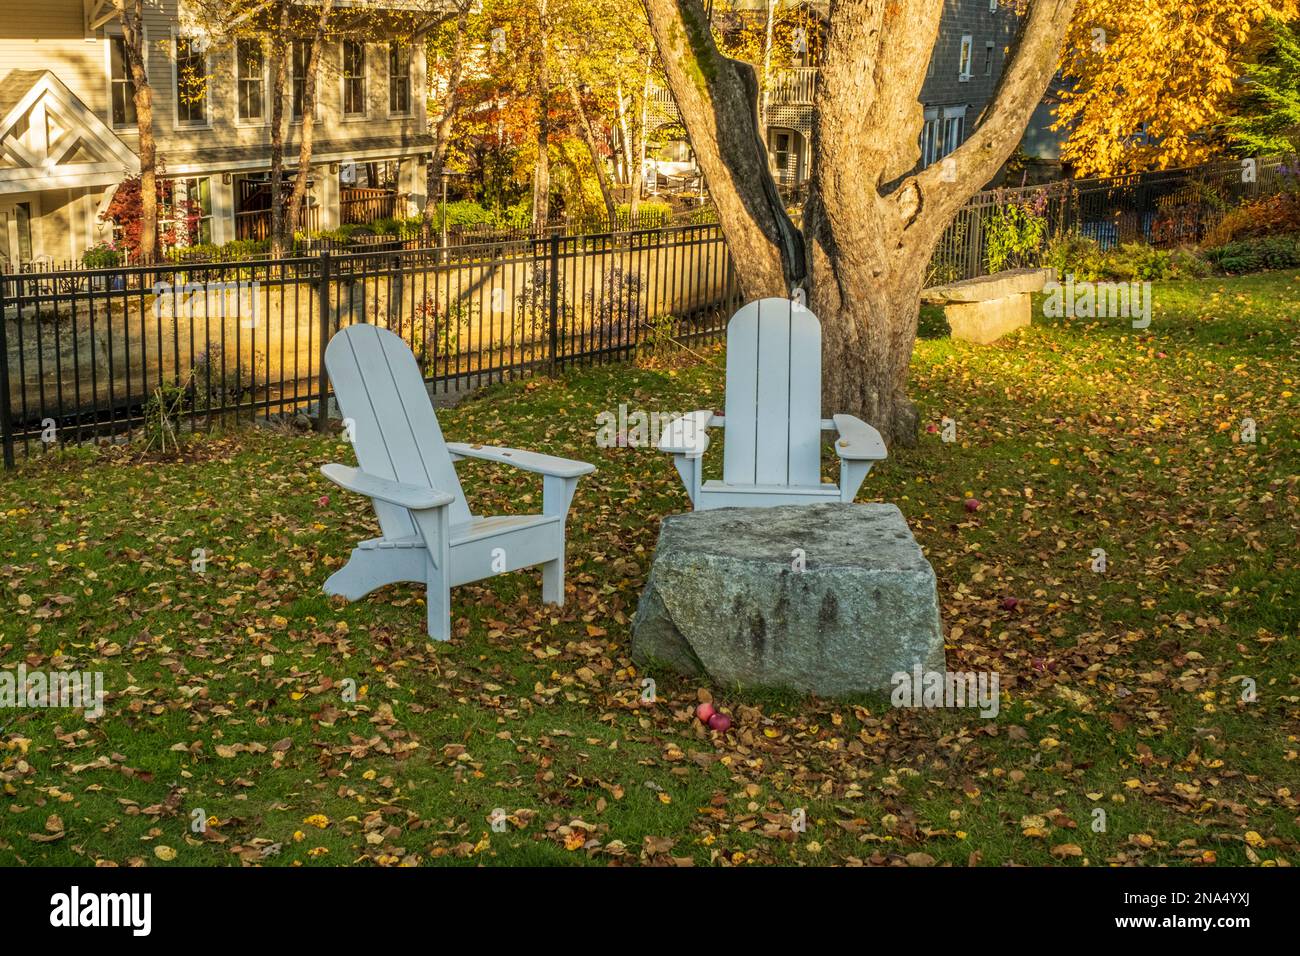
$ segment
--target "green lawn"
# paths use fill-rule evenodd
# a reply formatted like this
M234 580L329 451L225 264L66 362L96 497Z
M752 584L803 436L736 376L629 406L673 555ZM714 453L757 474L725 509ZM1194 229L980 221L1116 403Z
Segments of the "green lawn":
M421 588L396 586L353 605L325 598L320 583L374 527L365 502L327 485L318 466L351 457L341 438L251 430L193 441L181 461L139 463L134 454L81 451L34 461L0 482L0 656L5 668L102 670L110 700L97 723L72 710L0 710L0 863L91 864L622 863L1300 864L1300 572L1298 568L1300 272L1158 285L1152 326L1137 333L1123 320L1045 322L984 349L939 338L936 315L926 314L910 386L928 424L956 420L956 443L929 432L873 471L859 498L899 504L938 574L950 668L1001 673L1002 714L892 709L884 697L839 702L709 688L736 724L725 736L706 732L690 713L701 687L667 673L642 674L628 660L629 623L653 553L660 517L688 507L670 459L651 450L595 447L596 414L619 406L666 411L723 406L721 350L675 370L614 366L499 387L440 415L447 438L509 444L592 461L600 470L581 484L570 522L569 601L561 611L541 606L536 571L453 591L454 641L436 647L425 639ZM485 514L541 504L539 479L469 461L461 466L472 505ZM1257 422L1257 443L1234 441L1245 417ZM212 554L204 574L190 568L195 548ZM656 681L657 703L641 703L643 677ZM1095 548L1107 552L1106 573L1089 568ZM806 811L807 832L790 832L794 810ZM505 833L489 825L495 808L509 815ZM1255 681L1256 700L1243 701L1243 677Z

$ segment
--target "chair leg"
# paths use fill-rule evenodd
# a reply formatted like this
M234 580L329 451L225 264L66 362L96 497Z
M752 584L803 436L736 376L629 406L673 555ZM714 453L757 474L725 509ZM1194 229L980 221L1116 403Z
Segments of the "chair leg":
M544 603L560 606L564 604L564 559L562 555L560 558L542 564L542 599Z
M450 589L447 576L429 560L426 588L427 631L432 641L449 641L451 637L450 596Z
M424 579L423 567L425 551L415 549L384 549L364 550L359 548L354 550L347 564L329 577L323 587L326 594L342 596L350 601L356 601L375 590L390 584L406 581L420 581Z
M437 641L449 641L451 636L450 611L450 540L447 507L411 512L411 516L420 532L426 546L426 591L427 629L431 639Z

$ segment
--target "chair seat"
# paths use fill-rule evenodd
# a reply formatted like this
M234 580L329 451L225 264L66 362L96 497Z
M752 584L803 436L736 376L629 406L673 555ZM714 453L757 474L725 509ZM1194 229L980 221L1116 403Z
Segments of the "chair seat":
M702 493L752 494L757 495L788 495L792 497L824 496L838 500L840 496L840 488L836 485L825 483L818 486L804 485L750 484L744 485L728 484L723 481L713 480L702 483Z
M546 524L560 521L559 516L543 515L507 515L503 516L472 517L470 521L450 525L451 547L459 545ZM423 549L425 545L422 537L417 534L392 538L374 538L363 541L357 546L362 550L406 549Z

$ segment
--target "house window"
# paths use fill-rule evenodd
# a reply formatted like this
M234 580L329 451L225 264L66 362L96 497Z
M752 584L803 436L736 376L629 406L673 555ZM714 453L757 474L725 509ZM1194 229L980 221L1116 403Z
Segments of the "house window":
M925 118L921 139L922 163L923 167L927 167L933 164L939 157L939 118L936 110L928 110L924 113Z
M174 235L176 245L184 247L212 243L212 207L209 177L195 177L171 180L171 197L165 208L160 211L160 225L164 233L170 232Z
M351 40L344 40L342 49L343 59L343 114L348 115L364 115L366 111L365 92L365 46L363 42Z
M964 114L950 115L945 114L943 143L941 156L947 156L960 146L964 133Z
M409 114L411 106L411 58L410 47L392 41L389 46L389 114L400 115Z
M175 94L177 121L180 125L205 125L207 121L207 80L206 43L187 37L176 37L174 41L175 71Z
M311 41L296 38L292 43L292 115L295 120L299 120L303 117L307 75L311 49Z
M241 39L237 42L236 55L237 104L239 121L261 121L265 116L265 56L260 40L252 39Z
M773 136L773 146L772 157L777 180L782 185L788 185L792 182L791 162L794 157L793 150L793 134L786 132L775 132Z
M998 0L989 0L989 12L994 13L998 10Z
M973 55L973 39L971 35L966 35L961 38L961 48L959 64L959 81L967 81L971 78L973 65L972 63Z
M135 90L127 55L125 40L122 36L110 36L109 41L110 73L110 96L112 125L117 128L136 125L136 116L134 100Z
M995 44L991 41L986 41L985 46L984 76L992 76Z

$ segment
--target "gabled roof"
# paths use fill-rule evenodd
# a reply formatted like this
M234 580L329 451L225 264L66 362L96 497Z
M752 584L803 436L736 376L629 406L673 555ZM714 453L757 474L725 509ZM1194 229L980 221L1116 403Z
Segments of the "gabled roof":
M133 151L50 71L11 70L0 81L0 194L56 189L112 185L139 171L139 160Z

